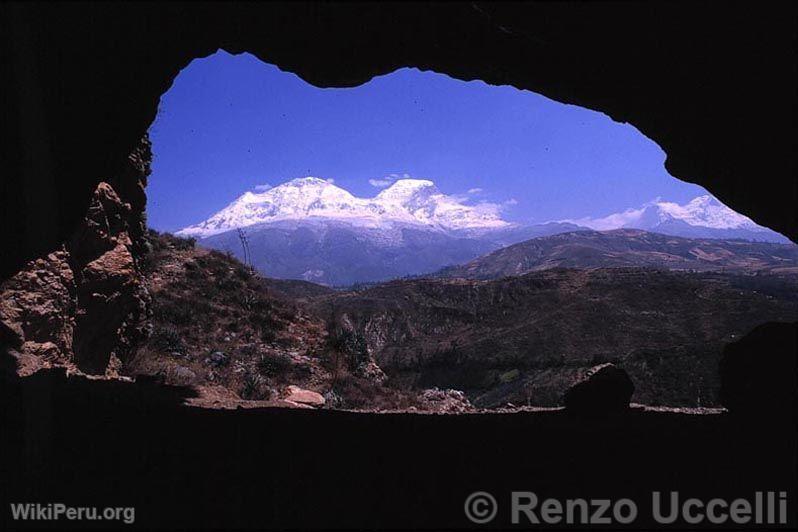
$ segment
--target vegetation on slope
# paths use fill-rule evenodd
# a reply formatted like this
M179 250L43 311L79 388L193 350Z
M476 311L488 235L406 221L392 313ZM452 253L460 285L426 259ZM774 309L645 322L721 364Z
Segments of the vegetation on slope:
M339 339L340 334L323 320L306 312L298 302L302 297L329 290L308 283L275 281L262 278L236 259L220 252L195 247L194 241L149 231L149 251L142 262L148 289L153 300L150 337L122 370L131 376L150 375L168 384L196 387L222 400L275 400L284 396L287 386L294 385L321 393L330 407L365 409L427 408L415 393L398 390L377 376L363 371L361 362Z

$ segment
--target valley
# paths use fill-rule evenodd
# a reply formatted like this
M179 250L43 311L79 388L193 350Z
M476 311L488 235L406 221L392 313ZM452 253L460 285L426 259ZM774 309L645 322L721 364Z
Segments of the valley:
M795 245L688 239L630 230L604 232L579 231L532 239L428 276L336 289L304 281L275 279L255 274L231 255L196 246L192 240L152 233L147 280L154 299L153 334L125 370L132 375L154 375L168 383L198 387L213 404L236 404L239 400L284 402L289 385L313 391L325 399L322 406L360 410L407 410L452 412L527 406L559 406L563 393L594 365L611 362L627 371L636 386L632 401L650 405L709 407L718 406L718 363L724 346L766 321L798 321L798 256Z
M639 268L555 269L486 281L459 279L425 279L388 282L362 291L332 294L312 300L312 306L319 315L331 313L336 321L362 339L383 371L412 386L433 386L463 390L478 407L496 407L507 403L556 407L562 395L582 371L598 364L612 362L624 368L636 383L635 402L658 405L702 406L717 405L717 366L723 346L765 321L798 321L798 278L791 276L743 276L721 273L689 273Z

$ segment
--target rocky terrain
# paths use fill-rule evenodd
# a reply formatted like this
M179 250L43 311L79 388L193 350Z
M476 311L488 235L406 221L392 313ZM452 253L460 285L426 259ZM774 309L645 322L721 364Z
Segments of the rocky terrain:
M718 405L718 362L722 349L762 322L798 320L796 253L793 245L678 238L632 230L576 232L528 240L426 279L403 279L355 289L335 290L305 281L268 279L229 254L197 246L193 240L145 231L145 188L149 171L149 144L145 137L130 154L123 172L96 186L81 223L61 246L34 260L0 286L0 348L12 356L15 375L26 376L54 367L97 380L139 380L194 390L188 395L194 404L212 407L285 406L383 411L462 412L477 408L508 409L561 405L570 388L612 364L633 383L632 401L654 405L701 407ZM506 238L522 238L527 228L504 228Z
M192 240L150 232L147 239L148 251L143 255L142 268L146 286L152 298L152 314L149 337L121 369L122 374L137 378L148 378L164 384L191 387L198 395L193 404L212 407L261 406L319 407L364 410L412 410L442 412L472 410L466 398L452 391L427 389L401 389L393 385L368 354L361 350L346 332L331 326L321 317L306 310L306 301L333 293L331 289L301 281L288 281L263 278L234 258L217 251L196 247Z
M60 365L72 372L149 381L193 389L192 404L217 408L272 406L331 408L377 411L464 412L483 408L500 410L561 405L569 389L603 364L614 363L633 382L632 402L673 407L717 407L718 363L723 348L762 322L798 320L798 280L785 266L773 267L767 261L790 260L784 246L716 241L708 243L637 232L582 232L533 240L475 261L479 268L467 270L474 277L503 275L509 251L545 248L548 242L567 242L549 254L580 256L568 247L588 241L619 264L638 263L641 257L684 264L698 249L723 256L724 264L749 264L748 273L618 267L560 268L554 260L541 260L549 269L489 279L435 278L398 280L354 290L335 290L305 281L267 279L228 254L196 246L194 241L152 231L138 238L138 258L126 268L120 246L107 243L101 264L109 265L101 286L105 307L90 307L78 288L66 249L36 262L5 284L2 292L4 335L13 339L21 375ZM78 341L92 323L117 326L114 336L95 335L91 361L78 356L86 348ZM663 245L661 239L674 248L670 255L650 250L645 245ZM101 186L96 205L113 196L110 186ZM97 265L81 269L84 284ZM764 253L762 246L773 246L772 254Z
M30 374L43 367L60 366L91 375L117 375L121 362L127 359L145 336L149 299L136 258L142 250L145 221L144 209L146 200L144 190L150 170L150 143L145 137L131 153L121 174L96 186L82 221L72 235L57 249L29 263L18 273L0 285L0 348L13 349L18 360L20 374Z
M549 269L489 280L432 278L399 280L348 291L335 290L307 282L264 278L229 255L197 246L190 240L150 232L150 249L142 265L153 308L151 337L122 370L131 376L151 375L169 384L196 386L212 405L222 406L240 401L285 401L290 385L320 394L326 407L387 410L401 409L432 410L452 400L443 390L463 391L446 411L525 406L558 406L567 390L597 364L614 363L628 372L636 386L632 401L651 405L717 407L718 361L723 348L763 321L798 320L798 278L761 265L779 260L762 251L769 246L789 259L792 248L771 244L689 240L635 231L573 233L532 240L480 259L483 264L516 250L540 249L555 243L553 255L579 258L573 247L589 242L621 264L669 263L699 262L696 256L720 255L724 262L761 266L756 275L718 272L674 271L635 267L604 267L558 268L553 261L542 261ZM668 245L673 248L670 254L654 251Z
M424 279L393 281L358 291L335 293L313 299L312 306L319 315L332 314L334 320L358 338L385 373L410 386L437 386L464 390L476 407L493 407L505 404L555 405L579 374L600 363L613 362L627 370L635 384L634 402L657 405L700 406L717 405L718 361L723 347L764 321L793 321L798 319L798 278L792 276L756 275L748 276L714 272L694 273L637 268L555 269L486 281L462 279Z

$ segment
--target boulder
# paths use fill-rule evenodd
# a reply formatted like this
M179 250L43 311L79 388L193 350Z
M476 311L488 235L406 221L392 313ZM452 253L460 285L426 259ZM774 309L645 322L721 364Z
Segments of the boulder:
M286 390L285 400L291 402L314 406L323 406L326 402L325 398L319 393L309 390L304 389L294 385L289 385Z
M170 377L172 381L176 384L183 385L188 385L192 384L196 381L197 377L196 373L190 369L186 367L178 365L172 368Z
M464 393L458 390L450 389L443 390L436 388L424 390L419 397L422 402L423 410L438 413L460 413L472 411L473 407Z
M229 359L227 355L221 351L217 351L212 353L208 359L208 362L212 365L216 367L220 367L225 366L229 363Z
M635 388L627 372L611 363L607 363L593 367L577 382L568 389L563 396L562 403L568 411L583 413L608 413L624 411L628 409L630 400Z

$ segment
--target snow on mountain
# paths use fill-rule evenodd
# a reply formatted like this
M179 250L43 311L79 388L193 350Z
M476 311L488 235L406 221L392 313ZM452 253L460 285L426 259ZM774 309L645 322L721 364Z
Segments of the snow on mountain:
M377 228L389 227L394 224L408 224L446 230L485 228L503 228L512 225L500 218L498 210L492 204L466 205L458 198L441 193L432 181L416 179L400 179L373 198L359 198L326 180L315 177L305 177L292 180L263 192L247 192L223 209L201 223L184 228L177 234L203 238L237 228L266 223L306 220L326 220L344 222L357 226Z
M655 200L639 207L597 218L588 217L565 221L597 230L610 230L624 228L632 228L681 236L727 238L743 238L753 240L786 241L785 237L767 228L758 225L749 218L734 211L710 195L701 195L682 205L674 202Z

